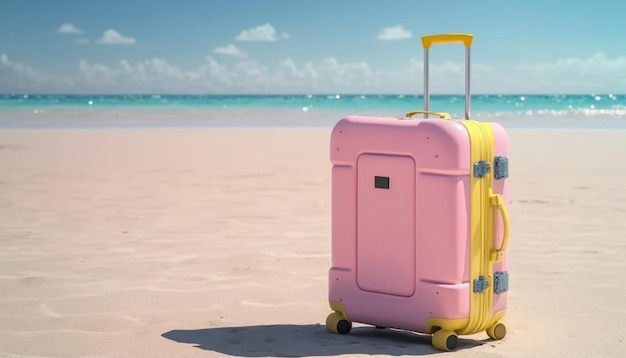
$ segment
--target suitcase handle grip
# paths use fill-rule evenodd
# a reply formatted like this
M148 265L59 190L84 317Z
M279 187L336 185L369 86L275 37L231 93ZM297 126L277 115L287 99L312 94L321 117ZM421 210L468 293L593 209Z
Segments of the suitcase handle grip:
M504 206L503 196L499 194L492 194L491 199L491 203L500 211L503 221L503 240L500 249L492 251L491 260L496 262L501 260L508 245L509 238L510 226L508 211L505 205Z
M421 39L424 48L430 48L432 44L447 44L461 42L463 43L465 47L470 47L472 43L473 39L473 35L469 34L464 34L452 33L450 34L440 34L424 36Z
M448 113L440 112L419 111L418 111L413 111L405 114L405 115L407 118L411 118L413 115L422 113L425 114L430 114L435 115L441 118L442 119L450 119L450 115Z

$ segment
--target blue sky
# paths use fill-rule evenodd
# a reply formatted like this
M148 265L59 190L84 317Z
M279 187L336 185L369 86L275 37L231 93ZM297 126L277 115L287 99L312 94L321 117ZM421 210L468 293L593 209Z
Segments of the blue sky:
M626 93L625 1L603 0L579 2L557 0L509 1L479 0L474 1L366 0L190 0L180 1L142 0L126 1L116 0L64 1L2 0L0 4L0 93L406 93L422 93L422 51L420 37L428 34L454 32L472 33L475 37L472 49L472 93ZM434 46L431 51L431 88L434 93L463 93L463 45Z

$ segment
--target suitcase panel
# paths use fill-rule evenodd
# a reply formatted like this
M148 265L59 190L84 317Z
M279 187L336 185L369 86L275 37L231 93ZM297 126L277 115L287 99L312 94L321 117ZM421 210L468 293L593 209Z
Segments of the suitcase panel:
M331 238L337 238L331 240L332 249L331 254L331 267L338 269L348 269L356 266L356 257L354 249L356 246L356 216L352 214L356 212L356 190L346 190L346 188L354 182L353 173L353 166L339 163L332 166L331 182L332 180L331 207L332 212L331 219Z
M457 284L469 280L469 266L466 259L469 255L469 244L467 227L469 206L468 199L468 180L457 175L441 174L419 171L417 194L418 201L416 213L417 219L417 236L419 256L417 263L417 268L421 280L441 284Z
M357 161L357 243L356 247L357 257L356 267L358 284L361 289L374 292L411 297L415 289L415 162L411 156L395 156L372 154L361 154Z

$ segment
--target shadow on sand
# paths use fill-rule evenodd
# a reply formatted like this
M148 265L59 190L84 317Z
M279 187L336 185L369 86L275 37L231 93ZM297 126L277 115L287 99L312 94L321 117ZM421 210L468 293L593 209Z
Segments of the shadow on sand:
M271 325L236 327L221 327L191 330L174 330L164 333L163 337L180 343L191 344L198 348L235 356L246 357L263 357L267 356L286 357L331 356L346 354L381 354L397 356L404 355L426 355L440 353L432 347L430 335L423 335L404 331L385 329L379 329L368 326L354 327L347 336L329 333L323 325L317 324L309 325ZM489 342L459 338L457 351L481 345Z

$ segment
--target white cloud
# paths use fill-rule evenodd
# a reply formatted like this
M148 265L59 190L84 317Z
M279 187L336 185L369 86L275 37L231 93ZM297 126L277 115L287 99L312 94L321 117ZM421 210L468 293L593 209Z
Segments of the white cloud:
M74 25L70 23L64 23L58 28L58 32L60 33L67 34L82 34L83 32L82 30L78 28Z
M121 34L114 29L107 29L103 34L101 38L96 41L97 43L104 44L135 44L137 39L130 37Z
M229 45L213 48L213 52L220 54L227 55L235 57L247 57L247 53L244 51L238 48L235 45L231 44L227 44Z
M11 60L7 54L2 53L0 56L0 92L5 93L28 92L30 93L35 92L45 93L46 92L54 92L60 89L66 89L69 87L68 79L42 72L24 64L17 62Z
M404 28L400 25L395 25L397 26L389 27L385 28L378 34L377 39L382 40L401 40L408 39L412 38L412 33Z
M310 61L299 65L289 58L273 66L266 65L250 60L244 60L228 65L220 63L210 56L200 65L195 68L183 69L170 63L164 59L154 58L134 63L123 59L114 65L109 65L80 60L76 74L60 78L48 77L22 64L16 64L8 61L8 56L4 55L0 58L0 92L30 92L35 88L44 92L81 93L186 93L194 92L205 93L261 93L278 92L287 93L291 91L302 92L319 91L323 92L350 91L353 86L361 87L363 78L373 75L369 65L364 62L342 62L333 57L316 62Z
M113 66L81 60L76 74L62 78L48 78L38 73L27 76L20 74L24 71L14 66L27 66L17 64L7 70L14 75L2 82L7 86L0 89L5 91L16 83L17 78L23 78L18 90L28 92L29 85L39 88L44 87L51 92L132 93L187 93L191 92L212 93L287 93L292 92L309 93L316 92L335 93L342 92L399 93L416 93L421 90L421 62L417 60L408 61L404 67L389 69L374 69L365 61L344 62L335 57L329 57L321 60L296 63L293 59L288 58L274 65L266 65L250 60L239 61L228 65L220 63L209 55L199 67L190 69L183 69L171 64L164 59L154 58L135 63L124 60ZM463 68L463 63L445 63L440 65L432 64L431 69L432 90L449 90L451 86L462 89L462 75L457 75ZM476 64L476 72L480 72L481 66Z
M294 77L292 78L300 79L305 78L308 74L304 71L299 69L291 58L288 58L281 62L281 70L285 70L287 75Z
M290 57L275 63L261 63L248 59L222 63L209 56L199 65L193 68L183 68L158 57L136 62L124 60L111 64L80 61L74 74L64 76L49 74L13 60L3 53L0 57L0 92L9 93L187 93L395 93L416 94L422 91L423 64L420 58L409 59L402 65L387 68L375 67L364 61L343 61L337 57L330 57L316 61L297 62ZM611 58L601 53L588 57L564 59L548 63L521 64L510 68L496 67L476 62L472 64L472 93L525 93L618 92L625 87L626 56ZM431 93L462 93L464 89L464 64L462 60L454 62L432 62L430 66Z
M609 59L604 52L598 52L592 56L584 58L570 58L560 59L551 63L542 62L530 63L523 63L516 67L519 70L532 72L543 75L551 73L569 73L574 72L584 76L587 75L600 75L613 74L618 71L622 71L626 70L626 56L618 57L614 59Z
M187 93L191 92L218 93L233 87L233 77L236 75L232 69L220 64L209 55L201 65L194 69L185 70L171 64L164 59L154 58L135 63L124 60L113 66L81 60L79 66L79 72L73 79L76 88L80 88L84 92L113 93L117 92L132 93Z
M604 52L599 52L587 57L575 57L559 59L553 62L539 62L529 63L525 62L515 67L514 75L524 83L526 88L540 88L547 92L568 92L575 90L586 92L598 91L603 92L620 92L626 84L626 76L622 75L626 72L626 56L621 56L610 59Z
M237 35L235 39L238 41L247 41L251 42L255 41L262 42L273 42L277 41L281 38L289 38L289 34L283 33L279 36L278 34L272 25L268 23L249 29L241 31L239 35Z

